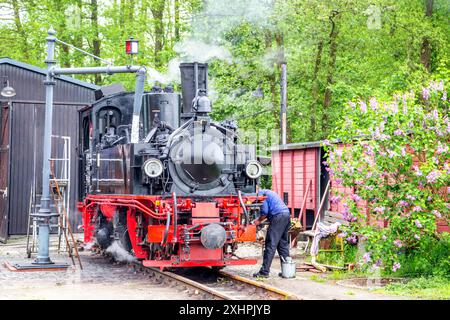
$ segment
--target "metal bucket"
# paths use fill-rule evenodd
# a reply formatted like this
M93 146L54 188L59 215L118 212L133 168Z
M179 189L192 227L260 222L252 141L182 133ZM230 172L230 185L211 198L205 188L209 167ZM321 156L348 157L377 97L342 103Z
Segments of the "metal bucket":
M281 274L283 278L295 278L296 274L296 266L294 262L292 261L291 257L287 257L285 258L281 257L282 262L281 265Z

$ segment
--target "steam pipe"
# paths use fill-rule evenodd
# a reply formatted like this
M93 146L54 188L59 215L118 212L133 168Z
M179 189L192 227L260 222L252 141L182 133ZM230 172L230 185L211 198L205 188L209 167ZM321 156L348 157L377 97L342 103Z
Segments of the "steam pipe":
M174 203L173 207L174 207L173 211L174 215L174 225L173 238L173 242L177 242L177 221L178 217L177 206L177 197L175 192L173 192L173 199Z
M146 67L141 67L137 72L137 76L134 101L133 108L132 126L131 131L131 143L139 143L139 121L140 113L142 106L142 102L144 91L145 82L146 76Z
M197 96L197 92L198 92L199 85L198 80L199 82L198 75L198 63L196 62L194 62L194 74L195 90L195 96Z
M168 234L171 220L170 217L170 210L167 214L166 226L163 239L161 243L161 245L165 245L167 241Z
M249 223L249 219L250 220L248 212L242 198L242 195L240 190L238 190L238 196L239 200L244 212L246 219L246 227Z
M50 68L50 72L52 76L58 75L81 74L99 74L103 73L107 74L124 73L138 73L141 69L145 68L141 66L108 66L104 67L91 67L69 68Z

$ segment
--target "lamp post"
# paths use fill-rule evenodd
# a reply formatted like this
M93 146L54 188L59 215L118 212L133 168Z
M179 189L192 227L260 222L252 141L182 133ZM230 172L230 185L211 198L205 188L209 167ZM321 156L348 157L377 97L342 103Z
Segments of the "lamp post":
M281 137L282 143L284 146L287 142L287 117L286 113L287 105L287 71L286 62L283 61L281 64L281 80L280 84L281 88L280 87L281 95L280 117Z

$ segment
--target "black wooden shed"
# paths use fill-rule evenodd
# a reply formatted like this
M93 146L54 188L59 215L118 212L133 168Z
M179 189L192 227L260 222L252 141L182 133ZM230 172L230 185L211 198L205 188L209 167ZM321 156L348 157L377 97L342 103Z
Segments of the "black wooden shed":
M42 173L42 143L44 128L45 100L45 88L43 82L45 78L46 70L7 58L0 58L0 91L8 84L15 89L16 95L11 98L0 97L0 241L5 241L9 235L15 235L26 234L30 207L31 191L34 185L36 195L41 193ZM59 137L71 137L69 146L70 152L70 211L75 213L78 188L78 159L76 149L78 142L78 110L90 104L94 99L94 90L98 89L97 86L68 77L60 76L57 80L54 93L53 130L52 134ZM79 222L77 215L71 214L71 223L74 228ZM52 147L52 156L59 151Z

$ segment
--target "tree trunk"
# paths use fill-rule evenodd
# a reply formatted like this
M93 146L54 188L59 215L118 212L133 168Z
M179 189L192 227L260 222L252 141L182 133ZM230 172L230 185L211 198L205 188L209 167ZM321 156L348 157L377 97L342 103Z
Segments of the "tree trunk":
M18 35L19 33L21 44L21 49L23 53L25 60L28 60L29 58L28 41L27 36L22 24L20 16L20 10L19 5L17 0L12 0L12 4L14 16L14 21L16 28Z
M337 47L337 41L338 29L335 20L332 20L335 18L341 13L337 11L333 11L329 18L331 25L331 29L329 37L329 45L330 47L329 52L328 71L326 81L326 87L324 95L323 111L322 122L322 138L326 136L328 131L328 114L329 110L328 110L331 105L332 99L332 86L334 82L334 74L336 65Z
M177 43L180 39L180 13L179 8L180 10L180 5L179 0L174 0L174 30L175 40Z
M165 0L153 0L150 5L150 9L152 12L153 18L154 42L154 60L156 68L162 65L161 57L160 55L163 49L164 33L164 24L163 20L165 4Z
M93 47L93 54L99 57L101 53L100 48L101 45L99 37L98 16L98 5L97 0L91 0L91 17L93 33L93 37L92 41ZM94 78L95 84L100 85L102 81L101 75L99 74L95 74ZM99 66L98 60L95 60L95 64Z
M321 65L323 46L323 41L319 41L317 45L317 51L316 55L313 75L312 84L312 98L313 100L311 108L310 123L310 131L309 135L310 140L316 139L316 129L317 131L316 125L317 107L319 100L319 90L318 75Z
M134 0L130 0L128 7L128 14L129 22L132 23L134 19L135 3L135 1Z
M269 83L270 90L271 96L271 102L273 109L273 119L277 119L279 118L279 114L278 109L276 106L278 105L278 98L276 80L276 74L274 69L268 76L267 79ZM268 29L265 33L265 46L266 50L267 50L273 47L273 34ZM275 128L280 129L280 125L279 121L275 121L276 125ZM274 68L275 69L275 65Z
M77 48L83 49L83 33L79 31L78 30L74 38L74 44ZM77 5L79 13L79 24L80 22L79 28L82 28L83 24L83 11L82 13L83 7L83 1L81 0L77 0ZM77 66L81 66L83 62L84 55L82 53L75 51L74 54L74 64Z
M431 61L432 51L430 41L428 37L424 37L422 40L421 50L421 54L420 59L421 63L429 73L431 70ZM426 6L425 12L425 16L429 19L432 15L433 9L433 0L426 0L425 6Z

